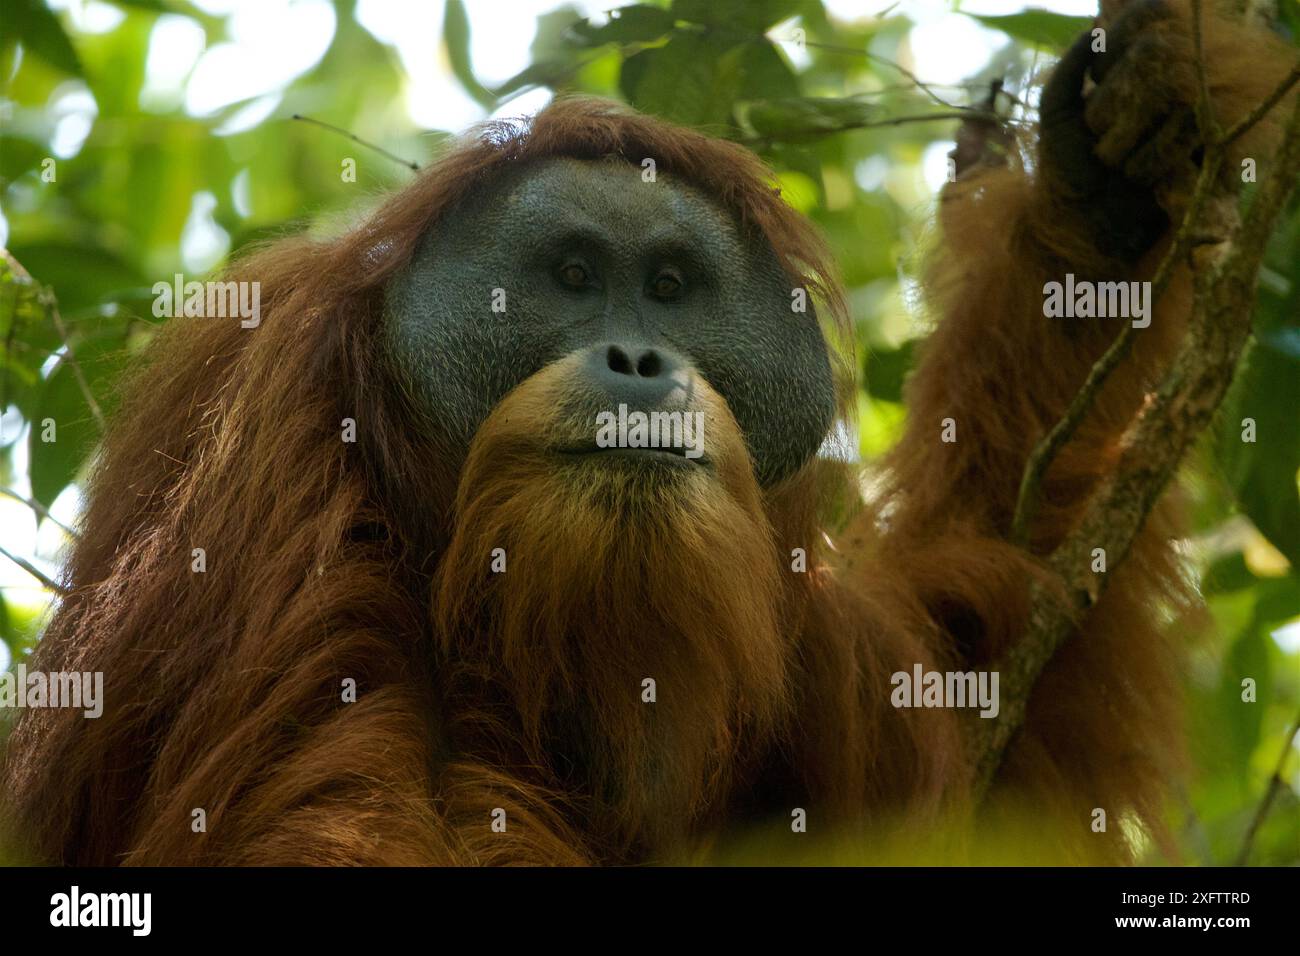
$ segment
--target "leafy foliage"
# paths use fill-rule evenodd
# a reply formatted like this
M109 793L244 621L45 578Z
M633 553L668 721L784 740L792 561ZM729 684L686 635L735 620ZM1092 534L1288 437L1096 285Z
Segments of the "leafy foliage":
M158 323L151 310L153 283L214 266L248 245L323 216L351 217L377 193L406 181L409 171L343 137L289 119L298 112L341 127L400 156L427 162L446 132L417 129L401 107L406 78L393 49L358 24L352 0L335 2L336 28L325 55L273 94L229 104L203 116L185 109L182 96L158 98L146 90L148 51L163 13L199 27L209 47L230 39L228 22L180 1L116 3L123 19L104 32L76 32L40 0L10 0L0 36L0 195L11 257L0 261L0 403L26 422L26 469L16 467L17 429L0 432L0 469L9 485L30 481L31 497L47 506L84 474L100 430L92 404L109 416L121 372ZM1003 78L1020 100L998 102L1012 121L1023 121L1028 79L1091 22L1031 8L1009 16L973 18L1007 38L986 74L962 88L920 88L910 73L912 28L904 6L854 23L834 22L818 0L666 0L631 4L590 20L562 5L539 19L529 67L495 88L478 80L471 55L471 21L464 0L447 0L441 36L451 79L482 109L510 112L509 97L536 88L620 97L639 109L746 143L770 161L785 197L817 222L836 251L853 308L863 382L860 451L869 458L889 447L904 420L903 386L925 323L914 308L916 262L925 245L935 190L922 172L951 146L954 110L983 101L991 78ZM1191 482L1192 542L1215 625L1197 645L1187 685L1198 773L1186 808L1174 807L1188 861L1232 861L1300 706L1300 640L1278 641L1272 634L1300 618L1300 217L1294 210L1270 247L1257 317L1258 339ZM1295 759L1286 786L1256 841L1255 862L1300 863L1300 820ZM34 635L36 607L0 594L0 636L16 658ZM83 143L66 147L68 103L78 96L94 100L93 117ZM181 241L197 220L224 241L206 259ZM1300 37L1300 6L1281 0L1280 25ZM343 160L356 160L355 184L339 177ZM1242 681L1257 685L1257 703L1242 702ZM56 422L57 442L42 441L41 422ZM1243 419L1254 420L1255 442L1242 441Z

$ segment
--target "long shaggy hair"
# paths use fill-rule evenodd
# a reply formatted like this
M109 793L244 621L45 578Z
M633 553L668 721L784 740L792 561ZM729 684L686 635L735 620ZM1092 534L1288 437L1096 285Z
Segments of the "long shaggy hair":
M58 709L26 711L12 734L0 782L7 827L34 860L82 864L614 863L680 857L736 824L805 809L811 818L867 836L964 808L971 758L951 710L895 710L889 703L891 673L984 666L1026 630L1026 582L1042 572L1036 558L1069 530L1176 333L1186 289L1168 295L1152 328L1051 473L1028 551L1003 542L1022 465L1035 439L1056 420L1110 338L1103 327L1068 336L1041 315L1042 282L1089 258L1065 221L1015 164L951 188L941 213L945 244L925 284L940 323L907 390L913 424L891 458L889 493L840 529L826 516L857 495L855 470L818 458L776 488L759 489L726 403L703 390L715 468L661 487L618 473L594 483L542 461L536 436L566 427L555 398L568 373L562 362L529 380L496 408L465 457L423 435L381 348L382 288L446 211L504 169L551 157L655 159L661 172L697 186L772 245L790 276L817 294L830 328L844 329L845 308L825 250L808 224L781 201L763 164L746 150L597 101L560 99L525 125L485 125L353 231L333 240L285 239L241 261L228 278L262 283L263 321L255 331L215 320L176 320L161 332L109 433L88 488L88 507L65 573L68 587L30 666L105 673L103 718ZM1128 852L1119 833L1087 833L1091 807L1153 820L1178 747L1177 656L1158 620L1180 598L1161 517L1038 689L1003 776L998 806L1032 805L1050 859L1117 859ZM1211 37L1211 62L1239 100L1267 84L1237 45ZM957 419L958 442L938 441L942 418ZM807 573L790 571L795 548L807 552ZM356 420L358 442L340 440L344 419ZM490 552L506 552L505 573L492 573Z
M462 477L454 521L456 531L437 573L435 611L442 654L440 676L458 701L450 708L475 731L488 701L511 718L495 736L494 762L552 765L558 752L591 795L581 814L596 835L613 829L606 842L637 838L656 848L679 842L692 822L719 804L748 745L768 738L788 712L788 682L777 554L745 444L725 403L702 382L711 469L601 469L597 474L577 463L557 466L551 448L556 435L590 433L586 420L554 421L569 391L570 359L555 364L514 390L481 427ZM504 573L493 573L484 559L496 547L512 558ZM451 735L458 750L482 752L483 743ZM641 684L654 680L655 707L646 707Z
M668 570L647 514L646 541L595 550L605 527L565 525L582 514L576 498L537 539L554 545L566 529L601 567L574 551L564 556L575 577L562 586L549 566L529 586L522 555L507 575L520 604L482 633L450 633L447 626L473 609L472 563L446 559L492 529L454 520L456 511L494 521L510 511L493 497L530 472L478 464L502 440L485 428L462 483L455 452L424 439L379 345L383 286L447 209L505 168L553 157L655 159L659 170L702 188L770 242L782 261L842 322L844 311L826 251L808 223L780 200L761 161L742 148L598 102L577 99L556 103L526 124L488 123L355 230L332 241L285 239L237 263L227 278L262 284L263 320L255 332L215 321L177 322L163 330L128 392L92 476L83 528L66 568L67 593L49 625L31 666L105 672L106 716L90 722L56 710L27 712L11 736L4 773L10 829L37 859L74 863L574 861L593 858L551 767L516 768L484 759L538 761L541 694L577 694L575 680L606 679L615 662L595 655L627 632L594 626L624 618L633 627L674 608L656 627L682 656L653 674L625 656L629 700L639 700L641 678L658 675L665 686L655 719L682 731L681 751L649 754L651 729L631 728L609 688L581 689L613 731L611 765L592 752L603 803L670 802L696 815L724 785L738 738L772 728L789 690L777 646L775 554L755 486L732 465L735 501L694 496L694 512L679 514L673 547L692 542L696 556L660 591L652 575ZM594 632L601 646L556 632L545 648L514 641L512 613L537 613ZM479 668L490 682L510 685L504 717L485 697L471 713L453 708ZM506 721L516 753L451 750L448 741L481 737L492 720ZM611 840L627 842L647 811L628 806L610 813ZM705 540L736 574L699 573ZM555 606L564 591L618 609ZM481 828L497 806L507 810L507 834ZM358 421L358 443L340 441L343 419ZM342 680L356 680L357 702L342 703ZM190 570L196 547L206 551L205 573ZM499 542L510 546L530 529L521 524ZM192 826L197 808L206 814L206 832ZM720 521L740 523L717 538Z

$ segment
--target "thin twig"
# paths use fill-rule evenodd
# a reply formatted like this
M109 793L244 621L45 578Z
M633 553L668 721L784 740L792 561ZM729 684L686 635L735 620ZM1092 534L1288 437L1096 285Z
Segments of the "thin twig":
M0 545L0 555L6 557L38 580L47 588L59 594L67 594L68 590L45 574L26 560L10 552Z
M984 120L990 122L1000 122L1000 118L995 114L986 112L972 108L959 108L955 111L924 114L912 114L889 118L884 120L871 121L860 123L846 124L835 131L892 126L916 122L925 122L935 120L971 119Z
M806 45L829 52L837 52L847 54L859 54L869 61L890 67L912 82L937 104L949 109L962 109L939 96L932 87L900 64L885 57L874 54L868 51L820 43L806 43Z
M99 431L104 432L104 414L90 389L90 384L78 363L68 336L68 326L64 325L64 319L59 312L59 302L52 290L36 281L17 259L7 250L0 250L10 270L35 286L36 298L51 320L64 346L64 351L59 362L66 362L73 371L73 375L91 413L99 425ZM10 328L10 337L14 333Z
M419 170L419 165L413 161L405 160L375 144L371 143L344 129L329 123L300 114L294 113L291 118L295 120L310 123L334 132L377 152L389 159L415 171Z
M88 381L75 355L67 329L62 319L55 299L52 292L47 290L44 294L43 299L56 329L64 345L64 354L60 361L68 364L86 403L101 432L106 428L104 415L91 389Z
M38 300L52 322L63 344L64 353L59 362L66 361L71 369L78 386L87 404L101 431L105 428L104 416L89 386L88 381L76 359L67 328L61 316L53 290L37 282L15 257L6 250L0 250L12 271L35 286Z
M1025 545L1029 537L1029 526L1036 512L1042 484L1047 471L1059 452L1075 434L1109 376L1127 356L1136 337L1138 327L1129 322L1095 364L1063 415L1032 451L1023 474L1013 518L1010 536L1014 543ZM1222 164L1222 152L1215 150L1206 154L1190 203L1173 241L1158 266L1152 280L1150 306L1153 310L1171 281L1174 269L1187 253L1204 207Z
M845 123L825 128L799 130L785 133L781 136L768 136L750 137L740 141L751 148L761 149L775 141L788 141L791 136L803 138L831 135L849 131L941 120L983 120L994 123L1003 123L1002 117L985 112L979 112L972 109L955 112L938 112L927 114L914 114L892 117L888 119Z
M1258 123L1277 103L1281 101L1300 79L1300 63L1297 63L1279 86L1244 118L1229 129L1221 138L1220 144L1224 146L1229 145Z
M937 104L951 110L969 110L973 107L964 107L950 102L941 97L934 91L934 87L945 84L931 84L923 81L911 71L894 61L868 51L834 44L804 40L803 46L829 52L862 57L866 59L892 68L911 82Z
M53 516L45 506L36 500L27 498L9 488L0 488L0 495L4 495L25 505L30 509L40 518L51 522L71 537L76 538L76 533Z
M1204 56L1203 39L1203 0L1192 0L1192 20L1196 70L1198 81L1198 96L1196 106L1196 116L1203 143L1219 143L1219 132L1209 93L1208 75Z
M1247 864L1257 832L1267 817L1277 793L1286 785L1282 775L1288 757L1300 732L1300 716L1299 714L1284 740L1284 745L1264 796L1249 826L1235 865L1242 866Z

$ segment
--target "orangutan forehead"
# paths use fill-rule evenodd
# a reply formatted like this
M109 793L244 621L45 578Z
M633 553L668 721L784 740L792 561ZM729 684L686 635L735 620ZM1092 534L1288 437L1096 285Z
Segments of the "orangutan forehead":
M658 170L651 179L643 168L621 159L589 160L558 158L543 160L507 175L480 210L489 220L505 219L514 234L545 236L568 234L601 239L626 247L653 245L658 238L715 255L737 254L746 245L732 213L684 181Z

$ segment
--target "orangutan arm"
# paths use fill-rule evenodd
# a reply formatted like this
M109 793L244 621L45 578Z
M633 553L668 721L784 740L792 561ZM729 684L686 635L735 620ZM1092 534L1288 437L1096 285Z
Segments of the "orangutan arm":
M1066 54L1043 95L1041 137L1033 173L1011 166L972 171L947 190L939 213L944 242L923 283L939 322L907 387L909 427L890 460L893 492L878 564L904 576L968 667L987 667L1027 631L1029 578L1044 573L1033 556L1049 553L1076 524L1089 497L1113 464L1118 441L1164 367L1190 308L1187 276L1177 272L1154 314L1070 318L1046 314L1047 283L1148 282L1169 245L1173 226L1158 199L1175 209L1175 188L1195 177L1197 79L1188 3L1134 3L1107 34L1108 54L1094 55L1087 35ZM1092 808L1152 813L1180 751L1177 654L1158 618L1180 595L1180 579L1166 543L1175 526L1166 505L1151 514L1127 561L1083 626L1084 634L1063 648L1036 686L1027 723L1005 763L1001 783L1036 814L1051 810L1072 819L1084 835ZM1295 60L1294 51L1208 15L1203 36L1210 92L1219 125L1229 127L1272 92ZM1137 325L1132 352L1109 377L1078 429L1048 471L1022 546L1008 541L1023 471L1033 447L1063 415L1100 356L1128 323ZM1267 122L1241 140L1223 168L1237 176L1243 154L1267 170L1270 132ZM1124 853L1115 827L1078 851L1084 858L1113 858ZM1282 103L1271 118L1288 115L1290 102ZM1099 84L1085 95L1085 72Z

